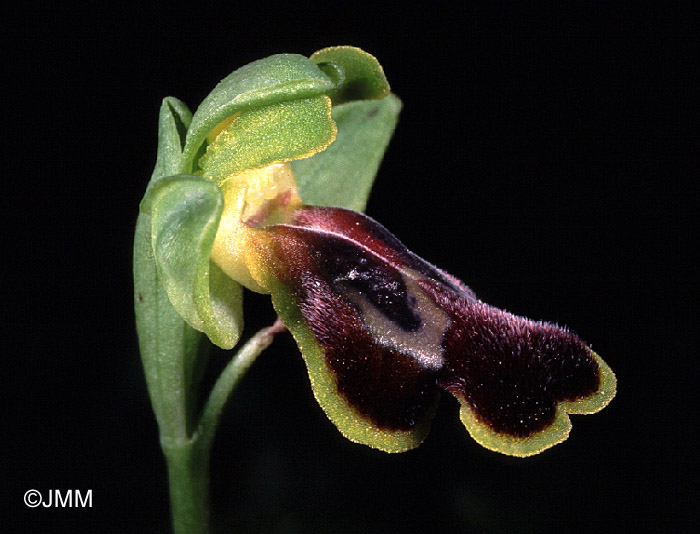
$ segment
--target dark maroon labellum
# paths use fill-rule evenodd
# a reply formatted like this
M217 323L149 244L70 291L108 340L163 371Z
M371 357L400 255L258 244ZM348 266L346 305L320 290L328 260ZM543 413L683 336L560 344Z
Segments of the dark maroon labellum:
M523 439L545 429L555 421L557 403L585 398L595 394L601 385L600 369L590 349L574 334L562 327L517 316L483 303L461 282L413 254L380 224L362 214L338 208L307 207L297 212L292 223L268 228L278 263L276 276L289 290L312 335L323 351L326 365L336 378L337 389L357 413L381 429L410 431L432 406L439 387L452 393L495 433Z

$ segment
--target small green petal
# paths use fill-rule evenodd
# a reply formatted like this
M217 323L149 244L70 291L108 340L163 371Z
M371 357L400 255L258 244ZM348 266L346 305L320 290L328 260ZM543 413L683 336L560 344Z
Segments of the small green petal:
M308 157L326 148L335 138L336 128L331 116L331 101L325 96L311 98L286 101L242 112L234 117L209 146L205 155L201 158L200 163L204 176L211 178L220 184L231 175L247 170L264 167L273 164Z
M316 63L333 79L341 85L331 96L334 105L353 100L374 99L381 99L390 93L390 87L380 64L374 56L358 48L350 46L337 46L323 49L314 53L310 59ZM332 76L331 71L343 70L343 78ZM336 65L328 70L327 64Z
M217 185L205 178L188 175L177 175L160 180L153 186L143 204L150 208L152 219L152 243L157 269L172 305L190 326L205 333L213 343L223 348L232 348L238 340L242 327L242 287L224 275L216 265L210 262L209 257L223 207L223 198Z
M194 114L187 136L183 165L179 172L192 172L195 158L210 131L224 120L239 112L291 100L308 98L326 94L335 89L335 83L318 68L316 64L304 56L293 54L279 54L255 61L238 69L222 80L205 99Z
M323 206L338 206L360 211L364 209L380 164L396 126L402 103L395 95L391 94L381 100L369 100L352 102L332 107L332 117L337 126L338 132L336 140L324 151L315 155L311 158L294 161L290 163L297 179L300 195L305 204Z

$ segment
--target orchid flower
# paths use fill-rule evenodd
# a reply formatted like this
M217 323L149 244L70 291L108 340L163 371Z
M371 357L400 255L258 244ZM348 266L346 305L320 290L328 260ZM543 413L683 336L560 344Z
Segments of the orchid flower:
M461 403L461 420L475 440L489 449L516 456L530 456L566 439L571 426L567 414L595 413L609 402L615 390L615 378L608 365L575 334L556 325L522 318L482 303L466 285L412 253L379 223L357 212L335 207L298 206L294 189L286 189L269 202L288 213L285 222L261 227L258 215L241 220L237 229L223 216L211 256L223 270L253 290L271 294L274 308L294 337L305 360L316 399L333 422L348 439L390 452L400 452L416 447L426 437L441 389L453 394ZM278 172L286 186L289 173L280 166L270 172ZM258 213L275 211L262 206Z
M362 214L378 165L395 126L401 102L391 93L382 69L374 57L354 47L332 47L310 56L276 55L238 69L218 85L193 115L178 99L166 98L161 109L158 160L141 207L135 245L135 298L142 357L166 456L172 443L185 447L202 440L209 447L220 409L249 361L232 360L233 378L224 373L200 415L196 411L199 382L207 358L199 343L202 333L221 348L234 348L242 334L242 288L271 295L274 310L296 340L307 367L314 395L331 421L350 440L389 452L401 452L418 446L426 437L442 390L460 401L462 422L477 443L495 451L516 456L534 455L567 438L571 425L568 415L599 412L615 396L616 378L604 361L576 334L555 324L523 318L483 303L467 285L412 253L381 224ZM247 353L251 361L270 340L271 330Z

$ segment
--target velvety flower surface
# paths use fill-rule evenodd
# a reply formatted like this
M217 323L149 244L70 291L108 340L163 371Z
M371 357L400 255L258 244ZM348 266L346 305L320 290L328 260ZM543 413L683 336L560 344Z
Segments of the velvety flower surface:
M304 356L316 398L331 420L347 438L394 453L416 447L427 435L441 389L453 394L461 404L461 418L471 435L486 448L517 456L533 455L567 438L570 428L569 413L593 413L603 408L615 394L615 376L606 364L577 335L557 325L529 320L482 303L467 286L412 253L381 225L363 214L340 208L305 206L295 212L288 223L257 228L249 227L239 244L247 269L261 290L271 293L275 309L295 338Z

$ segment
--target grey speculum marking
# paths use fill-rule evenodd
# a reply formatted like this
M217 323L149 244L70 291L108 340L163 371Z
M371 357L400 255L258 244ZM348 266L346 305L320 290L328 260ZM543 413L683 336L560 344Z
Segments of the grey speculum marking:
M349 291L358 293L386 317L390 321L403 330L409 332L417 331L422 325L421 317L414 311L415 298L411 297L402 276L399 271L393 272L384 265L366 256L361 257L358 262L356 244L351 250L349 245L340 241L336 241L334 249L326 259L326 267L333 283L340 292Z

